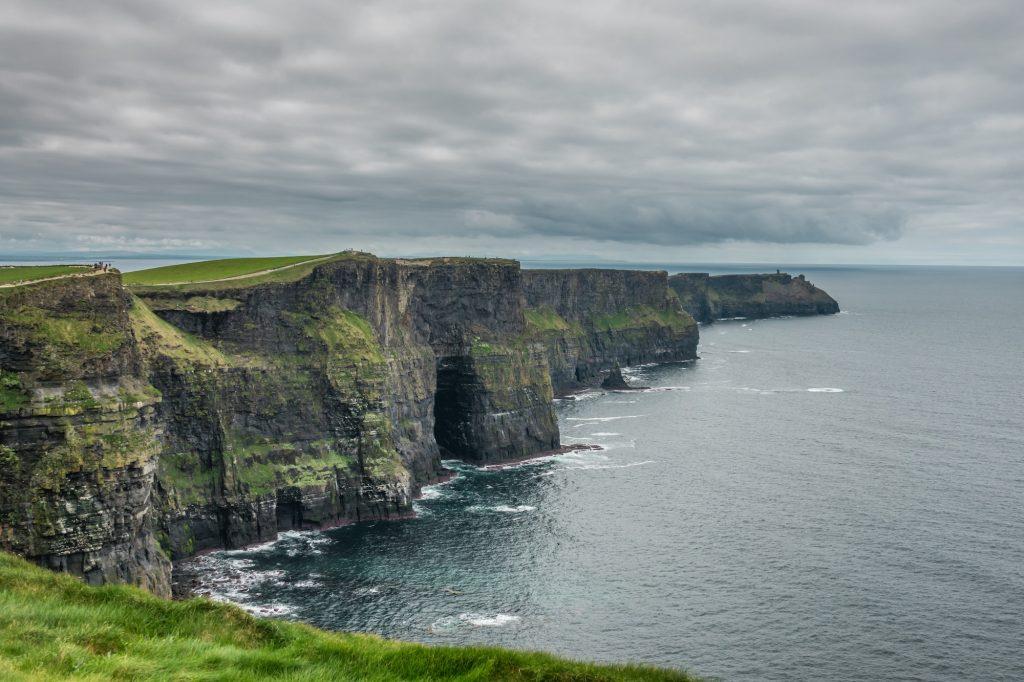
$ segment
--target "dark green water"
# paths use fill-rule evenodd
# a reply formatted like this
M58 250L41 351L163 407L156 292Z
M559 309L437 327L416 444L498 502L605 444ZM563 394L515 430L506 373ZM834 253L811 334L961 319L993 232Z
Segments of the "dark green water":
M873 270L835 269L807 273L840 301L845 313L832 317L725 322L702 328L701 360L694 365L633 368L634 380L658 389L641 393L596 393L559 404L563 441L602 444L605 450L560 456L497 472L451 464L461 473L453 482L428 490L415 520L354 526L321 533L287 534L273 545L200 557L207 592L256 610L336 629L369 631L396 638L451 644L484 643L549 651L588 659L650 662L735 680L788 679L1024 679L1024 345L1024 271L971 269Z

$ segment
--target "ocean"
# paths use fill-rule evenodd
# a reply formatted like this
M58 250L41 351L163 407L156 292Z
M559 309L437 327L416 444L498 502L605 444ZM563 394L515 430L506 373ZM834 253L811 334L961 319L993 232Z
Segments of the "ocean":
M1024 663L1024 268L871 268L837 267L802 270L841 303L842 314L822 317L724 321L701 328L700 360L692 364L630 367L631 380L651 390L619 393L590 392L558 403L563 442L601 445L603 449L566 454L494 471L451 462L457 478L426 490L415 519L350 526L323 532L286 533L273 544L197 557L205 592L260 613L346 630L439 644L491 644L612 662L634 661L676 667L727 680L818 679L1023 679Z

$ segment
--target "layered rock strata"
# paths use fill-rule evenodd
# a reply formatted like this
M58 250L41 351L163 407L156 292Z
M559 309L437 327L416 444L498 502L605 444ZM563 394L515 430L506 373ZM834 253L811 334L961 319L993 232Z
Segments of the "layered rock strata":
M649 363L688 361L695 359L698 340L698 328L693 318L681 308L676 295L668 286L667 274L662 271L638 271L607 269L583 269L579 270L523 270L523 281L528 331L532 338L540 340L545 348L553 386L557 392L566 392L597 384L616 364L625 366Z

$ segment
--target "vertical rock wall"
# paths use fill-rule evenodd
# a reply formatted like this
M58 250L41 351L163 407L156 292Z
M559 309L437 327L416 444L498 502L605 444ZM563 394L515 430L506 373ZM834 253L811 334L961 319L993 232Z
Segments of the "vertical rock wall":
M698 332L696 323L680 306L676 296L667 286L667 274L662 271L636 271L605 269L578 270L523 270L524 294L528 307L529 334L544 344L555 390L564 392L595 383L616 364L631 365L655 362L689 361L696 358Z
M159 452L160 425L154 414L160 397L143 375L127 316L126 296L115 273L0 289L0 546L48 566L84 576L90 583L125 582L143 586L161 595L170 593L170 563L155 541L152 497Z

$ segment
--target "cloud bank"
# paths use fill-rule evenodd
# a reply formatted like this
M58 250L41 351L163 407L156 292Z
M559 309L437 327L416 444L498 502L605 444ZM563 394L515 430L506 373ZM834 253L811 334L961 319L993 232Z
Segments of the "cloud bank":
M1024 7L1017 1L914 0L847 3L644 0L631 2L511 0L504 2L386 0L222 3L208 0L59 2L7 0L0 9L0 254L34 250L216 252L315 251L357 247L387 252L495 251L513 244L523 254L584 248L608 255L639 245L664 255L715 244L819 245L822 250L859 246L969 244L998 251L1022 250L1024 142Z

